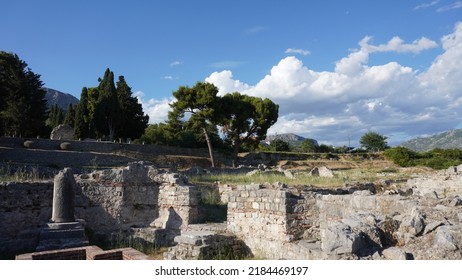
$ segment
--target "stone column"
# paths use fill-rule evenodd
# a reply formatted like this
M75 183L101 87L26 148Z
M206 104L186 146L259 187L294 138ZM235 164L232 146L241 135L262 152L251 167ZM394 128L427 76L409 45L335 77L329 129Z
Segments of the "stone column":
M54 181L53 199L52 212L52 216L51 220L55 223L60 223L75 222L74 213L74 208L75 188L76 184L73 173L71 168L65 168L64 170L60 171L58 175L55 176Z

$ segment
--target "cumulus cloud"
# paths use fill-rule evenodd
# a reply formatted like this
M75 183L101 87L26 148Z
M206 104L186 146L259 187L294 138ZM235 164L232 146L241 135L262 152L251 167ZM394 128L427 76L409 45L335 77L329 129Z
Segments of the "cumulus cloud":
M289 48L284 52L287 54L302 54L300 55L306 56L310 54L311 54L310 51L302 49L297 49Z
M146 100L144 99L145 93L139 91L134 94L137 98L140 104L142 104L143 111L149 116L149 123L159 123L164 122L168 120L168 112L171 110L170 105L176 100L173 98L168 99L166 98L159 100L153 98Z
M438 47L437 43L427 38L423 37L418 40L416 40L409 44L406 44L399 36L395 36L386 44L375 46L369 44L369 41L373 38L369 37L365 37L360 43L361 48L371 53L376 52L393 52L404 53L409 52L417 54L425 50Z
M238 91L239 92L244 92L250 88L250 86L238 80L234 80L232 72L228 70L224 70L226 71L217 72L213 72L210 76L205 79L206 82L211 83L215 85L219 88L219 95L223 95L227 93L230 93Z
M462 111L462 68L459 63L462 59L462 23L458 23L452 33L441 38L442 53L436 58L428 69L420 72L394 61L379 65L369 65L369 57L375 53L384 52L409 53L416 55L426 50L438 47L438 43L423 37L408 44L398 37L394 37L384 44L373 45L370 37L365 37L359 43L359 49L353 50L345 57L336 62L334 71L314 71L297 58L292 56L281 59L266 76L254 85L250 85L242 81L233 78L233 73L228 70L213 73L205 80L216 85L220 90L220 94L236 91L253 96L267 97L280 105L280 118L270 132L292 132L316 139L322 143L340 145L349 144L344 141L349 138L357 143L363 132L376 131L388 136L391 144L396 144L408 137L434 133L453 128L462 123L462 116L458 112Z

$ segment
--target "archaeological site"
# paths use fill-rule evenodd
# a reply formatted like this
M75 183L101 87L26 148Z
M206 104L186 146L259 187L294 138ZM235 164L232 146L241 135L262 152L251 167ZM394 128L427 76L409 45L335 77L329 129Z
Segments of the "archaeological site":
M350 182L334 187L322 187L309 184L290 184L291 180L304 172L311 176L339 177L342 169L328 168L336 159L317 162L316 170L301 171L288 165L260 166L250 164L236 169L166 168L158 161L134 161L118 162L90 170L83 170L71 165L59 167L51 179L0 182L0 257L11 259L155 259L150 254L133 247L134 243L163 249L156 258L172 260L197 259L243 259L370 260L425 260L462 259L462 166L455 166L446 170L429 172L398 181L385 179L368 182ZM240 172L250 179L256 173L272 172L284 175L287 180L275 182L255 181L242 184L216 181L207 186L198 185L189 179L195 174L234 173ZM84 150L76 151L76 144L71 142L72 151L57 151L60 163L66 157L75 157L77 161L86 155ZM207 207L205 195L217 194L217 208ZM8 159L19 147L2 148L2 156ZM99 150L98 161L108 155ZM25 154L26 149L18 151ZM42 152L51 152L44 148Z

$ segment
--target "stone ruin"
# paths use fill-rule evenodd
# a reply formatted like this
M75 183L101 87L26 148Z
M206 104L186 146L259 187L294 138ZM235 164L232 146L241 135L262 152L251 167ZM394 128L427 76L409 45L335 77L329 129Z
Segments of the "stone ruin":
M241 186L219 185L222 201L227 202L227 219L221 224L201 224L200 192L197 187L188 183L187 178L179 174L166 172L141 163L131 163L126 168L109 169L75 176L75 217L85 220L85 226L92 235L106 238L120 234L134 237L162 246L173 246L163 256L167 259L208 259L226 251L227 258L240 258L251 255L271 259L462 259L462 199L462 165L424 177L409 180L402 190L381 190L389 181L379 185L347 186L342 189L291 188L281 183L272 185L258 184ZM20 211L12 210L16 204L14 200L9 204L0 201L0 218L11 226L0 230L0 250L19 243L30 244L34 231L30 229L31 225L40 223L43 211L49 211L49 204L34 200L38 194L23 186L0 185L0 193L10 195L6 199L33 196L24 200ZM28 227L24 224L8 223L14 219L27 221ZM35 211L30 216L31 207ZM16 188L18 193L11 192Z
M75 203L74 205L76 184L72 170L70 168L66 168L57 174L54 179L53 193L52 212L51 222L46 224L46 226L40 231L39 243L35 251L45 251L68 248L86 246L89 244L88 240L85 234L84 225L84 220L76 221L74 214Z

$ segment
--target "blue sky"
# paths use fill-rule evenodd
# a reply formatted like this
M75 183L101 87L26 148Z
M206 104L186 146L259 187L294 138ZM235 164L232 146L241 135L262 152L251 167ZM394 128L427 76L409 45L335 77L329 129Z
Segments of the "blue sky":
M236 91L255 96L270 98L280 105L280 118L270 133L292 132L327 144L346 145L349 137L354 146L366 131L375 131L388 136L391 144L396 144L405 139L460 127L462 123L462 63L462 1L455 0L313 1L302 0L230 1L177 1L50 1L16 0L3 2L0 20L0 49L18 54L34 72L41 74L44 85L79 97L83 86L95 86L108 66L116 75L124 75L128 83L139 97L152 122L165 120L172 94L181 85L191 86L197 81L211 81L220 88L220 94Z

